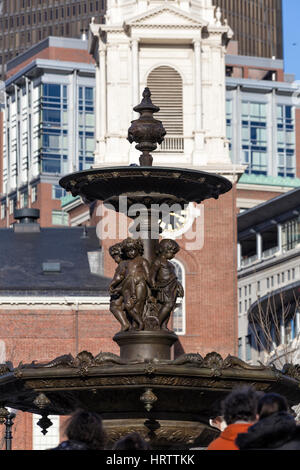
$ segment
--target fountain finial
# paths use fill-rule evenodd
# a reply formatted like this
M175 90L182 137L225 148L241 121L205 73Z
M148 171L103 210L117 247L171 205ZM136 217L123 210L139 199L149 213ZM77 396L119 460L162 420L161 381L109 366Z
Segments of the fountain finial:
M154 113L159 112L160 108L152 103L150 90L147 86L143 93L143 98L140 104L134 107L134 111L139 113L140 117L136 120L132 121L131 126L128 131L128 140L130 143L137 142L136 149L142 151L142 155L140 157L140 166L152 166L153 158L150 154L150 151L154 151L157 147L157 143L161 144L166 133L161 121L160 121L152 117Z

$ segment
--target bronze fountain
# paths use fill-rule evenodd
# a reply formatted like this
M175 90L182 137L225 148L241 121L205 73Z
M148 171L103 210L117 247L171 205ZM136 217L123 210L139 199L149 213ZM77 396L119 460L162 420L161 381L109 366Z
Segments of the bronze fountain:
M171 348L178 339L177 335L168 329L168 322L178 298L184 296L183 288L177 278L171 260L180 249L175 240L164 239L160 241L159 214L155 214L157 206L171 207L174 203L182 206L193 201L199 203L208 198L217 198L231 189L231 183L221 176L194 170L153 166L153 159L150 154L163 140L165 133L162 123L152 115L160 109L152 103L150 89L145 89L142 102L133 109L141 116L131 124L128 133L128 141L137 143L136 148L141 151L140 165L94 169L74 173L61 178L60 185L75 196L79 195L87 202L98 200L113 206L116 211L121 211L118 198L125 195L129 206L138 203L142 204L138 236L130 237L110 247L109 252L117 265L110 287L110 309L122 328L113 338L120 348L120 356L107 352L101 352L95 356L85 350L74 357L69 354L58 357L47 363L20 364L16 369L9 362L0 366L0 418L6 416L8 407L42 415L39 424L45 434L51 423L47 415L68 415L79 407L99 412L103 417L111 447L116 440L134 430L150 441L153 449L187 449L207 445L215 436L217 431L208 425L212 407L237 385L252 385L262 391L274 391L284 394L292 406L300 402L300 372L298 367L290 365L281 371L261 365L252 366L231 355L224 359L215 351L203 357L199 354L188 353L171 360Z

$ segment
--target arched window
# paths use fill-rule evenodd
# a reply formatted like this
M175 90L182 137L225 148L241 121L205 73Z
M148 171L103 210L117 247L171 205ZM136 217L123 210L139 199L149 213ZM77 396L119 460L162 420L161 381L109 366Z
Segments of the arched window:
M172 328L177 335L184 335L186 332L186 327L185 304L185 298L179 298L178 296L176 306L171 318L172 320ZM175 267L177 277L179 281L182 285L185 292L185 271L183 265L177 259L173 259L172 262Z
M60 420L59 416L55 415L49 415L48 418L52 421L52 425L49 429L46 435L43 435L41 429L37 424L41 417L42 416L33 414L32 416L33 420L33 450L43 450L55 447L59 444L60 438L60 430L59 428L60 424Z
M161 151L178 152L183 152L183 88L182 79L179 73L174 69L168 66L159 66L153 70L148 76L147 85L151 92L152 96L151 96L153 103L160 107L160 111L154 116L161 120L167 132L165 139L160 148Z

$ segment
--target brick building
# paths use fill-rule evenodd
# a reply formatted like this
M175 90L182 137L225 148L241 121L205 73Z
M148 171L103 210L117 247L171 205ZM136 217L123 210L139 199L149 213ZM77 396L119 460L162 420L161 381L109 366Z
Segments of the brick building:
M85 349L95 354L101 350L118 352L118 348L111 338L117 329L117 323L109 311L109 298L107 292L109 279L103 275L102 252L95 228L43 228L37 223L38 211L31 209L24 209L17 214L19 222L12 228L0 229L1 250L0 257L0 297L1 311L0 315L1 333L0 347L1 362L10 361L17 365L21 361L29 363L34 360L47 361L63 354L71 353L74 357ZM14 429L14 449L37 449L51 445L51 440L44 438L36 424L38 417L17 412ZM52 439L59 440L59 420L54 418L53 430L48 432Z

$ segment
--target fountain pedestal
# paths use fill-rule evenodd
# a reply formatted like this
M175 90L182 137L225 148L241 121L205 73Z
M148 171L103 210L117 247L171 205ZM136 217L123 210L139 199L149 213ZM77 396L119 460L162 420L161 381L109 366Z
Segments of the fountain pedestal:
M178 339L177 335L174 332L158 330L159 331L130 331L117 333L113 339L120 347L120 355L121 359L125 359L128 361L137 361L139 362L155 360L171 360L171 347Z

